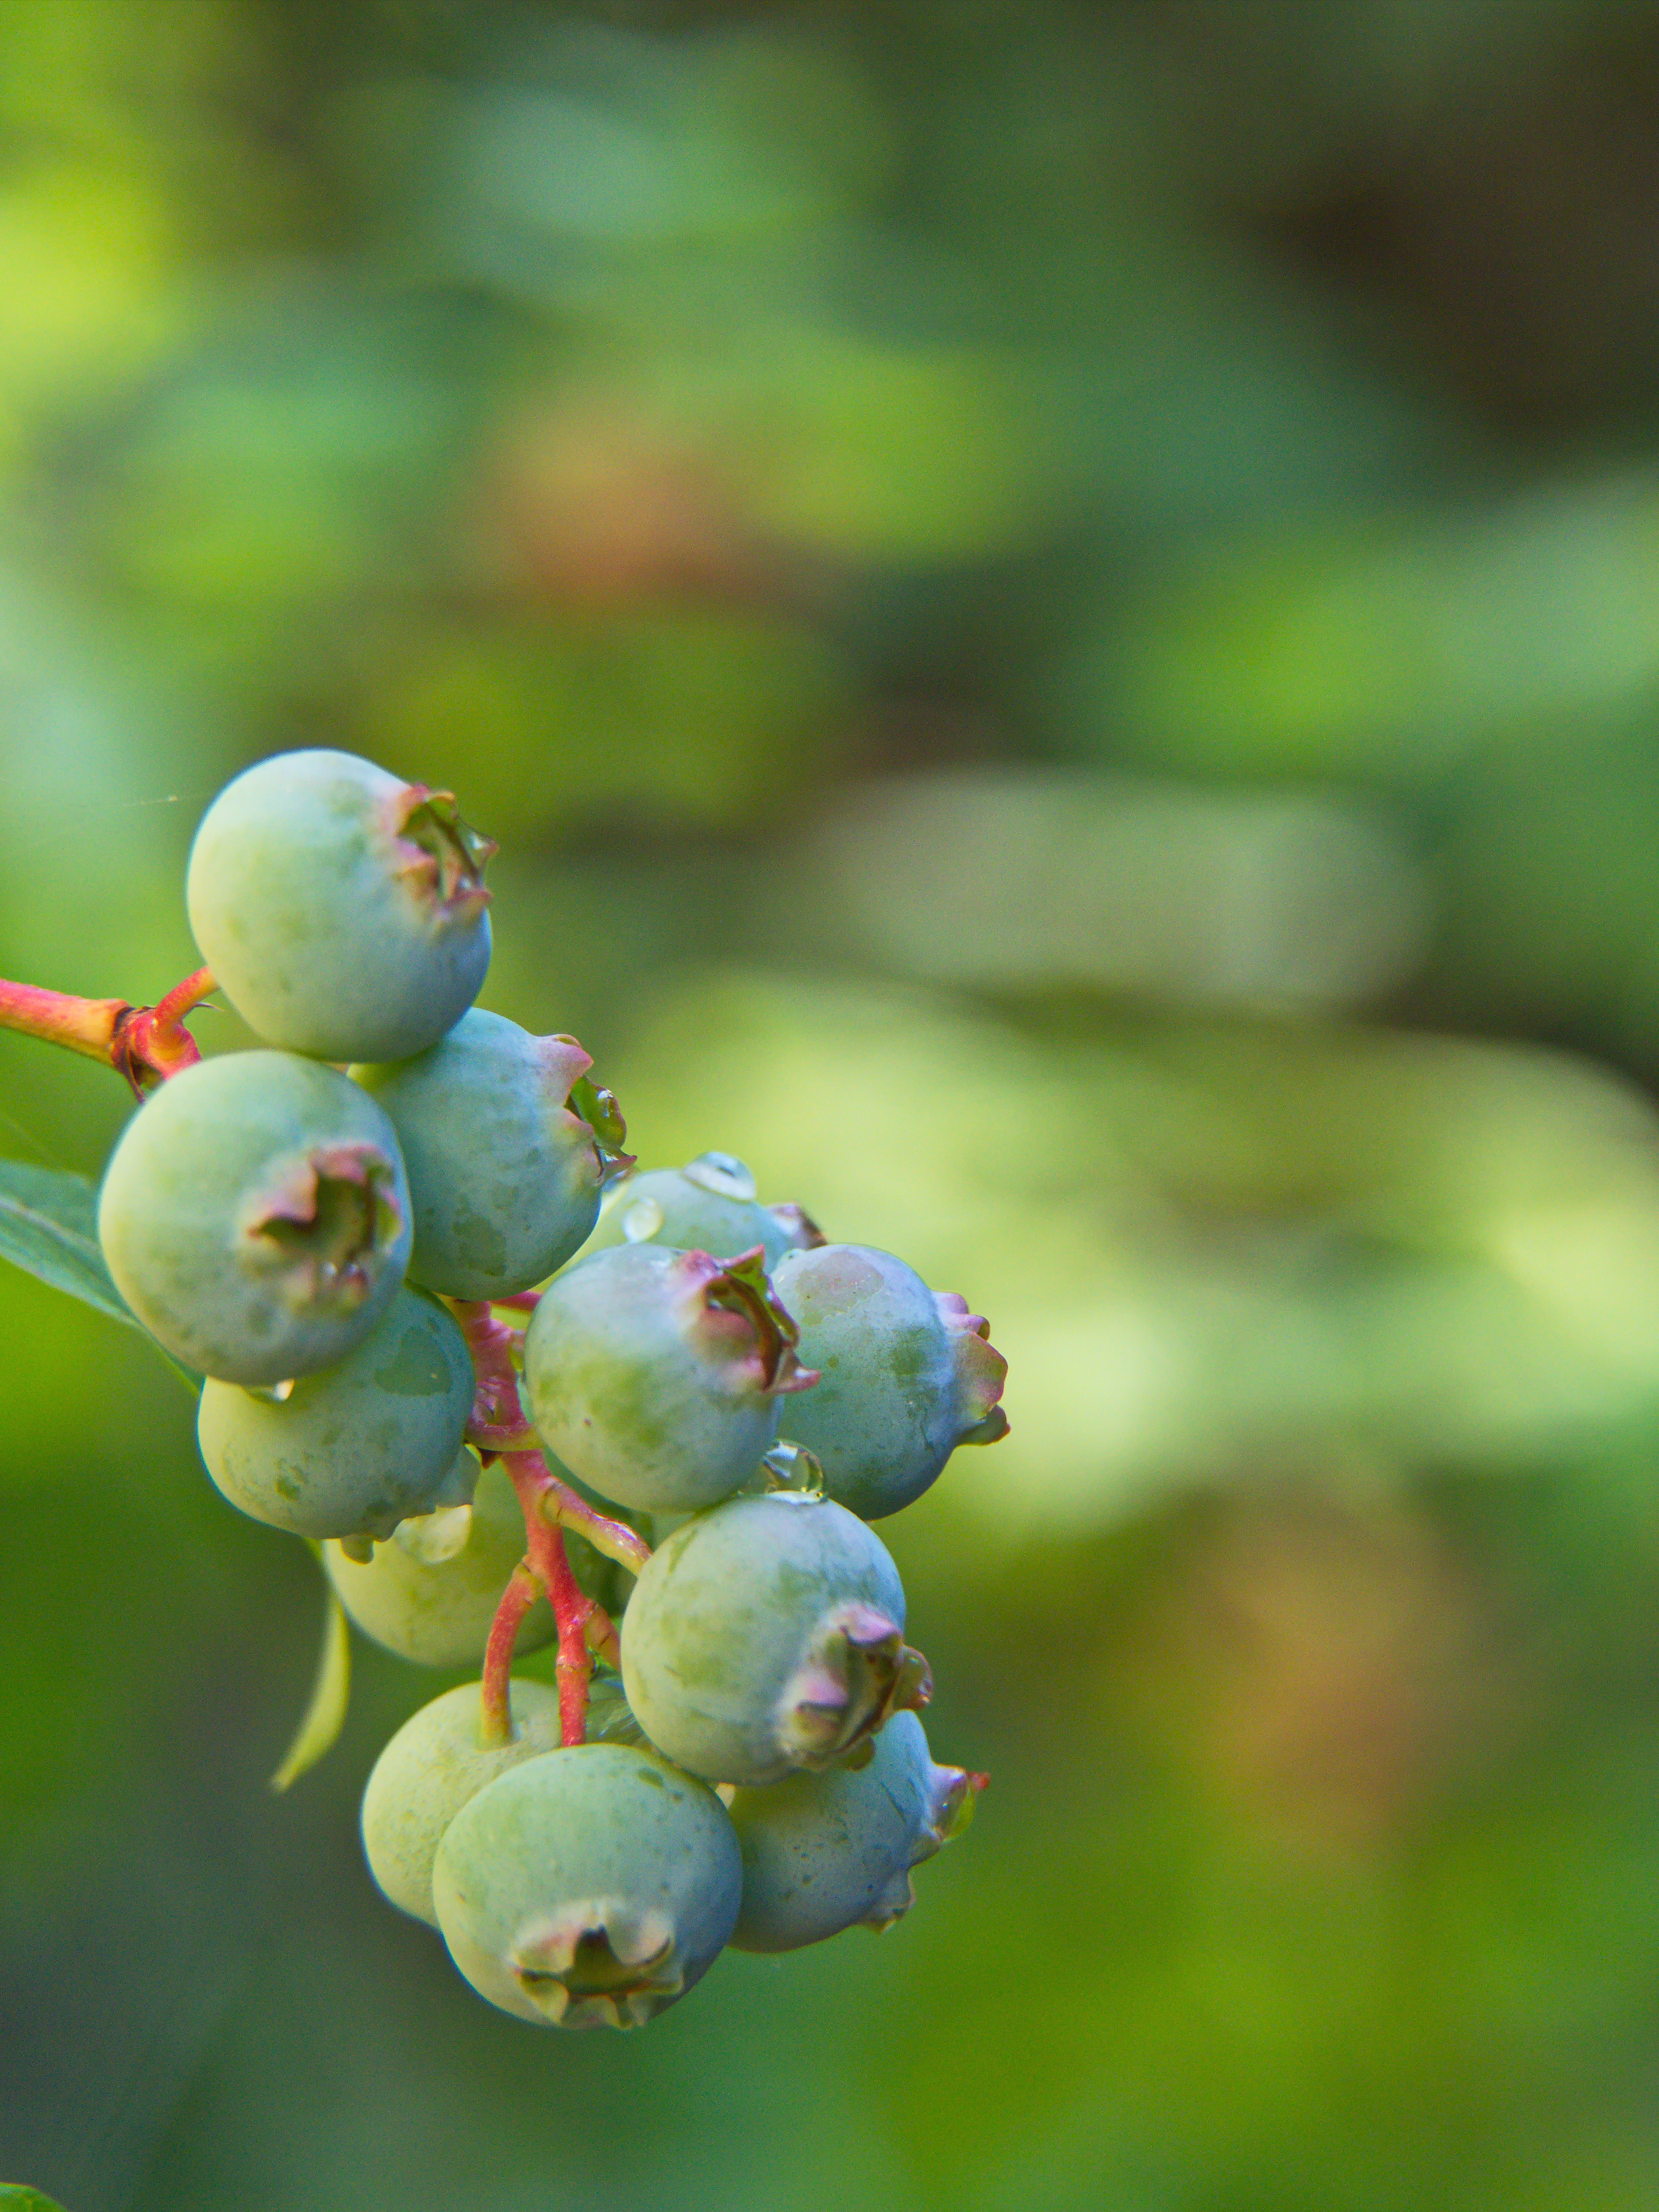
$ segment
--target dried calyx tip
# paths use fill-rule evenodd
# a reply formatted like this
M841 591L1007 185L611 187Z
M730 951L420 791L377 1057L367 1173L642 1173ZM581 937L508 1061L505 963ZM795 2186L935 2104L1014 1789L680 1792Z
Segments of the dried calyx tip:
M509 1964L525 1995L555 2023L571 2027L605 2026L623 2028L641 2025L684 1985L671 1922L655 1909L638 1911L606 1898L580 1902L522 1929L512 1945Z
M756 1340L754 1358L762 1389L766 1395L785 1395L810 1388L819 1380L818 1370L802 1368L797 1358L799 1328L776 1297L765 1269L764 1247L757 1245L743 1254L723 1262L700 1250L684 1255L680 1264L700 1291L705 1309L743 1316L751 1324Z
M837 1609L826 1618L803 1663L787 1686L781 1702L780 1741L798 1764L817 1767L859 1752L896 1711L922 1709L932 1697L932 1671L923 1654L906 1644L898 1624L876 1607L854 1603Z
M412 783L401 788L390 803L390 827L404 857L398 872L416 885L445 918L459 920L476 915L489 903L491 894L482 880L483 867L497 850L495 842L474 831L460 815L453 793Z

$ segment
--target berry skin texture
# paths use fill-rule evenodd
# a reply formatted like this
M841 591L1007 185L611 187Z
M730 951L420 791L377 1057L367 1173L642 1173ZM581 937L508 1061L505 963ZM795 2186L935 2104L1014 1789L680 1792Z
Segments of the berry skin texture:
M410 1279L447 1296L471 1300L510 1296L544 1280L580 1247L597 1218L604 1167L591 1127L568 1104L573 1086L592 1066L590 1056L571 1037L536 1037L500 1016L473 1007L440 1042L414 1059L354 1068L352 1073L392 1120L403 1152L415 1211Z
M615 1744L591 1744L549 1753L510 1769L471 1799L446 1829L434 1863L432 1889L440 1926L458 1968L477 1991L502 2010L538 2024L573 2028L639 2027L678 1999L701 1978L729 1938L738 1910L742 1876L737 1839L724 1808L711 1791L645 1751Z
M459 1497L449 1494L472 1399L474 1376L464 1337L449 1311L423 1292L404 1287L374 1331L337 1365L300 1379L281 1397L210 1379L203 1389L198 1413L198 1438L210 1475L227 1500L256 1520L307 1538L390 1537L399 1521L465 1500L477 1465L467 1456Z
M801 1231L799 1208L782 1209L787 1217L757 1202L754 1176L741 1161L724 1153L705 1153L681 1168L649 1170L628 1175L611 1186L583 1256L624 1243L649 1243L679 1250L702 1250L720 1258L732 1258L760 1245L769 1270L811 1230Z
M479 1790L514 1766L558 1747L561 1740L556 1690L541 1682L514 1678L508 1687L514 1735L505 1746L485 1746L480 1738L481 1689L477 1680L452 1690L421 1707L386 1743L371 1772L362 1802L362 1837L369 1869L382 1893L401 1911L437 1926L432 1887L433 1864L441 1838L454 1817Z
M435 1668L480 1665L501 1591L525 1550L525 1529L518 1499L505 1473L495 1464L480 1473L470 1455L465 1455L477 1480L470 1504L459 1504L404 1521L365 1563L352 1559L337 1541L324 1545L325 1570L349 1619L362 1633L407 1661ZM520 1625L515 1648L522 1655L550 1642L556 1633L553 1615L544 1597L538 1600Z
M200 1061L162 1085L129 1121L106 1169L98 1206L99 1239L113 1279L137 1316L178 1359L224 1382L264 1386L310 1374L342 1360L375 1328L403 1281L410 1245L410 1203L393 1127L374 1102L337 1071L292 1054L265 1050Z
M185 892L191 927L204 960L239 1014L268 1042L333 1062L404 1059L434 1044L474 1000L489 966L491 937L482 868L494 848L460 821L451 794L407 783L350 753L319 749L280 754L251 768L220 793L201 821L191 853Z
M622 1629L623 1676L629 1703L649 1739L668 1759L712 1782L750 1785L775 1783L795 1770L823 1768L864 1746L895 1711L925 1705L932 1686L926 1660L902 1642L905 1602L897 1571L884 1547L863 1522L833 1502L806 1492L738 1497L685 1522L665 1539L641 1572Z
M954 1294L935 1294L908 1265L884 1251L848 1244L829 1244L786 1255L775 1272L777 1293L801 1328L800 1358L820 1370L818 1388L789 1410L787 1437L814 1453L823 1466L825 1493L866 1519L878 1519L910 1504L933 1484L959 1443L996 1442L1009 1427L999 1404L1007 1364L987 1340L987 1323Z
M550 1450L604 1498L650 1512L693 1510L728 1496L754 1474L777 1432L779 1396L816 1382L794 1359L794 1325L772 1297L757 1252L726 1267L703 1252L677 1252L645 1243L603 1250L559 1276L541 1297L526 1332L524 1353L528 1416Z
M781 1952L819 1942L857 1923L884 1931L915 1903L909 1870L962 1832L975 1803L972 1779L962 1770L933 1764L920 1720L908 1711L896 1714L874 1740L873 1756L863 1768L833 1767L818 1773L797 1773L768 1788L738 1790L729 1808L743 1857L744 1894L732 1946L752 1952Z

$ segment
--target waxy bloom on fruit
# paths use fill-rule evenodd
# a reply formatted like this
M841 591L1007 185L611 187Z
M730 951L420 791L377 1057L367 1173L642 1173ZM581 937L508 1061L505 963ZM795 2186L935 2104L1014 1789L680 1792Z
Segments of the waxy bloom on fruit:
M493 2004L531 2022L570 2028L641 2026L699 1980L729 1938L738 1909L742 1880L738 1843L727 1815L713 1791L645 1751L609 1743L555 1751L512 1768L471 1799L446 1829L434 1866L433 1893L439 1924L459 1972Z
M896 1713L875 1739L868 1763L795 1774L765 1788L737 1790L729 1808L743 1856L744 1895L732 1945L750 1951L781 1951L822 1941L856 1923L885 1929L915 1902L909 1870L958 1834L972 1812L976 1779L961 1770L933 1764L921 1724L911 1711Z
M820 1768L857 1749L897 1710L925 1704L932 1688L926 1661L903 1642L905 1601L897 1571L884 1547L863 1522L833 1502L805 1492L738 1497L685 1522L661 1544L640 1574L622 1630L623 1680L629 1705L651 1741L676 1763L716 1783L767 1784L799 1768Z
M456 1814L478 1791L509 1769L558 1747L561 1741L557 1691L541 1682L514 1678L508 1686L513 1736L504 1744L483 1741L480 1684L476 1681L455 1688L420 1708L386 1743L371 1772L362 1802L362 1832L366 1857L376 1883L392 1903L412 1916L437 1925L432 1893L433 1863L441 1838Z
M351 1071L392 1120L402 1149L415 1212L410 1278L447 1296L471 1300L507 1297L544 1280L575 1252L593 1226L611 1156L579 1108L592 1059L572 1037L537 1036L498 1015L473 1007L435 1046L411 1059Z
M482 868L495 848L461 821L452 794L407 783L350 753L319 749L278 754L246 770L218 795L199 824L190 857L186 895L191 932L219 986L252 1029L269 1042L334 1062L399 1060L433 1046L472 1004L489 964L490 928Z
M935 1294L905 1262L882 1250L849 1244L828 1244L786 1255L774 1273L777 1294L799 1324L801 1358L822 1372L817 1389L788 1412L788 1438L811 1449L823 1467L825 1493L866 1519L880 1518L911 1503L932 1485L957 1444L994 1443L1009 1427L999 1404L1007 1364L988 1341L988 1324L954 1294Z
M339 1364L273 1391L255 1391L214 1379L204 1384L198 1411L198 1437L208 1472L227 1500L257 1520L310 1539L390 1535L400 1520L466 1501L477 1468L468 1455L458 1459L472 1401L474 1376L465 1339L449 1310L425 1293L404 1287L374 1330Z
M525 1376L530 1419L549 1447L576 1474L608 1500L650 1512L693 1510L729 1495L755 1474L778 1431L780 1395L803 1390L817 1379L794 1358L794 1325L771 1293L758 1251L724 1265L703 1252L674 1252L647 1243L604 1249L557 1277L540 1298L525 1338Z
M224 1381L263 1386L307 1375L339 1361L374 1329L403 1280L410 1244L410 1204L396 1136L384 1113L360 1088L335 1070L290 1054L258 1050L200 1062L165 1083L129 1122L106 1171L97 1213L100 1240L113 1279L139 1318L180 1361Z

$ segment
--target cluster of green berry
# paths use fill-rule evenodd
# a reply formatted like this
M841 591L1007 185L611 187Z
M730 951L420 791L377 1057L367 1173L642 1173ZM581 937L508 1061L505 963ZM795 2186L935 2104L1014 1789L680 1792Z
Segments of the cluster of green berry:
M916 1712L932 1689L927 1662L904 1642L905 1599L891 1557L868 1524L918 1498L959 1443L1000 1436L1003 1365L978 1318L885 1252L827 1243L798 1206L762 1205L741 1162L709 1153L683 1169L632 1173L619 1115L574 1038L535 1036L472 1004L490 957L487 854L451 799L337 751L270 758L229 785L204 817L189 862L189 917L212 976L267 1047L195 1063L159 1086L127 1127L102 1182L98 1231L111 1273L135 1312L173 1356L204 1374L198 1433L210 1475L242 1511L318 1543L341 1604L364 1633L416 1662L479 1667L482 1677L424 1705L387 1744L368 1783L362 1824L371 1871L392 1902L439 1927L460 1971L491 2002L532 2021L635 2026L690 1988L725 1945L780 1951L898 1917L910 1902L909 1869L962 1826L981 1778L933 1764ZM556 1684L511 1674L513 1654L557 1638Z

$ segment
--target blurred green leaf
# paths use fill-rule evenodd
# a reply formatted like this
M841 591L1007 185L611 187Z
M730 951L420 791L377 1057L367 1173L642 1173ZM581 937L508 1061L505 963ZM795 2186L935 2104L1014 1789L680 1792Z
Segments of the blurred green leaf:
M0 2212L64 2212L58 2203L27 2185L15 2184L0 2184Z
M323 1759L337 1741L346 1719L350 1683L349 1638L345 1614L331 1589L327 1589L321 1646L311 1696L297 1731L281 1764L270 1778L270 1789L283 1793Z
M94 1224L95 1191L88 1178L11 1160L0 1161L0 1255L31 1274L135 1329L141 1327L112 1282L96 1242Z

